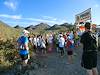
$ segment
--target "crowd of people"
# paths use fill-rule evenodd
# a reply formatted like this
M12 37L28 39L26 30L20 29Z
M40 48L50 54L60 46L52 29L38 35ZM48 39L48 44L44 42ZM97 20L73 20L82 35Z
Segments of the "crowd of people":
M58 52L61 57L63 57L65 53L66 52L67 52L68 58L68 64L72 64L73 63L72 59L74 50L76 48L80 45L80 39L82 44L83 44L83 52L82 62L83 64L81 65L85 64L84 68L88 69L88 71L87 69L89 75L98 75L97 72L96 68L97 64L96 55L97 57L96 52L95 50L95 52L91 50L90 48L90 55L91 55L92 52L95 53L95 57L91 56L95 59L93 60L90 58L92 57L89 58L90 60L90 62L90 63L95 65L92 66L86 63L89 61L85 61L83 58L85 56L86 56L85 54L87 54L87 56L85 59L88 58L88 56L89 53L86 52L89 52L86 50L88 50L86 45L87 45L88 42L89 44L88 40L87 41L82 39L89 39L87 38L86 37L90 36L86 34L86 36L85 35L85 34L80 31L79 30L77 31L69 31L62 33L62 32L55 34L53 32L49 34L43 35L35 35L29 36L28 34L30 33L26 30L23 30L22 35L18 38L17 43L18 41L18 48L20 51L19 53L22 59L23 65L24 66L26 66L29 58L30 57L29 54L29 48L28 44L30 43L32 47L32 49L36 54L40 53L38 54L42 54L44 55L48 53L54 52ZM88 24L87 22L86 27L89 30L87 31L91 30L89 28L89 22ZM94 62L92 62L91 61L96 61L95 62L96 63L94 64ZM85 38L82 37L84 36L82 35L84 34ZM92 71L93 69L93 73L91 73ZM89 66L89 67L90 68L86 67Z
M49 33L51 34L43 35L36 35L38 36L35 35L28 37L29 41L30 41L34 51L36 53L44 54L52 52L56 52L60 53L60 56L63 57L65 53L65 51L67 51L69 62L69 63L73 62L70 60L72 59L73 51L74 48L79 46L80 44L79 39L80 41L81 32L77 31L76 32L72 31L68 31L70 32L62 33L62 32L57 34Z

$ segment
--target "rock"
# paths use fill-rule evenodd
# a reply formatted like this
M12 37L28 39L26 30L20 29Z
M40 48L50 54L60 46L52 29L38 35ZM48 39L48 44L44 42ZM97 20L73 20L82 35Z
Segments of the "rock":
M33 70L30 70L26 71L25 75L35 75L35 71Z
M31 63L31 67L34 69L38 69L39 68L38 64L34 63Z
M15 70L17 71L21 71L22 67L21 65L16 65Z

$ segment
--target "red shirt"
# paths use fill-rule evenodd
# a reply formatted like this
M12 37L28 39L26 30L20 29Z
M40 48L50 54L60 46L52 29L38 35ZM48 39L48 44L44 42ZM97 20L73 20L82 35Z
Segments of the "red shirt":
M72 44L70 40L68 40L66 46L66 48L69 48L71 44Z

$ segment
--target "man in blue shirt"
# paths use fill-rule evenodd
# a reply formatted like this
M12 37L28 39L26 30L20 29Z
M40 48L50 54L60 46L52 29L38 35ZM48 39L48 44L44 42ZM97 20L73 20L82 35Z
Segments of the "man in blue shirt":
M29 55L29 51L28 42L29 44L28 36L29 32L27 30L23 30L22 34L18 39L17 41L18 45L19 53L22 60L22 66L26 66L28 61Z

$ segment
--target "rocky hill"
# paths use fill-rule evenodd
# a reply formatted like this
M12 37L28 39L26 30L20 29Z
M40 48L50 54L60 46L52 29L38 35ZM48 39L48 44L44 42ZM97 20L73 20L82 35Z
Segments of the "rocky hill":
M49 25L45 23L41 23L36 25L31 25L27 27L25 27L25 28L18 25L14 26L16 27L11 27L7 24L1 21L0 22L0 29L1 27L0 32L0 37L2 37L4 39L9 39L7 38L11 39L13 37L18 37L19 36L21 31L24 29L28 30L32 33L37 34L43 34L48 32L49 31L59 32L60 31L65 31L74 27L73 26L72 24L65 23L60 25L56 24L52 26Z
M60 25L56 24L46 30L50 30L53 31L51 30L56 31L65 31L73 28L74 26L71 24L65 23Z
M24 27L19 26L21 25L17 25L13 28L20 29L24 29Z
M49 31L65 31L69 29L70 28L75 27L71 24L65 23L60 25L56 24L55 24L52 26L49 25L45 23L41 23L36 25L31 25L25 28L26 29L30 31L37 32L42 32L46 31L44 32Z
M25 28L25 29L30 30L44 30L48 28L49 28L51 27L47 24L45 23L41 23L36 25L31 25Z

